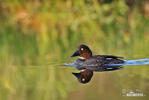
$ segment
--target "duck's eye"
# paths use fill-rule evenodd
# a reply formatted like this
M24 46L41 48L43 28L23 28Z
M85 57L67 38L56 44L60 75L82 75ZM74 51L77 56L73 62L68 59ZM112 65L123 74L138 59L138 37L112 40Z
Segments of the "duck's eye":
M85 50L83 49L85 48L81 48L81 51Z

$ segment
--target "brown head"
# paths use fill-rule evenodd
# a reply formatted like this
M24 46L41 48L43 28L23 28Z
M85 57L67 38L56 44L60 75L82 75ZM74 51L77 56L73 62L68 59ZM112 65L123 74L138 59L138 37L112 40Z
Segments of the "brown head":
M88 46L87 46L83 44L79 45L77 49L73 55L71 57L79 56L84 58L87 59L91 57L92 55L92 53Z

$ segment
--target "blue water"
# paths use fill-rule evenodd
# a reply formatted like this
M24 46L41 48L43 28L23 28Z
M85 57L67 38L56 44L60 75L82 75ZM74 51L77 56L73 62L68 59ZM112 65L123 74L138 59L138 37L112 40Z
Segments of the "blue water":
M69 66L77 66L73 63L64 63L64 65Z
M144 58L146 59L135 59L129 60L125 60L125 63L119 64L108 64L108 66L126 66L130 65L128 66L133 65L149 65L149 58ZM77 66L73 63L66 63L63 65L70 66Z

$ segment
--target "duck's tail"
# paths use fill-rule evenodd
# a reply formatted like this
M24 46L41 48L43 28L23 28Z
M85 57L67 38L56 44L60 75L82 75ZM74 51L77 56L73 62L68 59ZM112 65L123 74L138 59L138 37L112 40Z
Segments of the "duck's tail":
M144 58L146 59L137 59L127 60L126 59L124 63L114 64L108 64L108 66L121 66L134 65L149 65L149 58Z

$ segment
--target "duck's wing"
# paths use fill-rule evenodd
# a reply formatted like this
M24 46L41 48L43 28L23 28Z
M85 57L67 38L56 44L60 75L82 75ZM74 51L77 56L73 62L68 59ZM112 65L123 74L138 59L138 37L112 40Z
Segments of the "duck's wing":
M114 59L118 58L123 59L124 57L119 56L107 55L96 55L99 56L106 58L114 58Z

